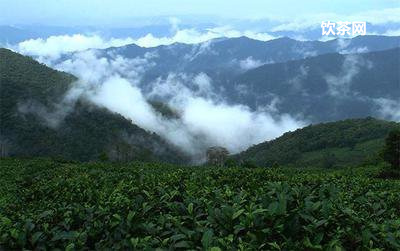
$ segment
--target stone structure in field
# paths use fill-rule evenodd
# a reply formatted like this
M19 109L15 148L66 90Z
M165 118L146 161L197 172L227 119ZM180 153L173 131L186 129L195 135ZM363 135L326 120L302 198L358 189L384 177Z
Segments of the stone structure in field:
M215 146L208 148L208 149L206 153L207 157L207 162L208 164L221 167L225 165L224 164L229 154L229 152L226 148L222 147Z

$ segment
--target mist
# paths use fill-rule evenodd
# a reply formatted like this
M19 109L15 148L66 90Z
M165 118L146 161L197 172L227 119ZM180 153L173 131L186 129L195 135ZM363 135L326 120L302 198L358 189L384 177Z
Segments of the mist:
M142 57L130 59L109 52L107 57L102 56L94 49L86 49L93 44L79 44L80 40L90 41L84 36L64 36L58 39L67 39L68 46L46 46L57 40L53 38L36 41L31 40L24 42L17 47L18 51L35 57L40 61L56 69L70 73L78 77L79 81L73 84L70 93L76 96L68 98L74 100L83 98L98 106L106 108L112 112L118 113L143 129L156 133L192 157L194 161L201 162L204 158L206 149L212 146L222 146L226 148L232 153L237 153L246 149L252 145L275 138L286 132L303 126L308 123L299 118L295 118L287 114L281 114L275 109L265 109L265 107L272 107L276 100L271 98L271 103L254 110L243 104L228 104L223 97L218 94L217 87L213 85L213 79L205 73L170 72L166 77L160 77L146 85L146 90L142 89L141 84L144 73L155 66L154 58L159 55L147 53ZM151 106L150 100L161 100L179 116L172 118L165 117ZM106 40L90 37L99 49L116 43L130 42L130 39L104 42ZM170 41L183 40L190 41L189 37L182 38L182 32L178 31ZM254 61L250 58L244 63L246 67L251 68L262 63ZM192 42L209 39L213 31L209 31L204 37ZM75 52L65 59L60 56L66 52ZM53 127L57 125L53 116L51 119ZM54 117L63 119L65 115ZM243 34L235 33L230 36ZM47 114L41 111L42 116ZM149 37L141 39L142 42Z
M51 36L45 39L40 38L27 40L16 44L9 44L5 46L24 55L30 55L47 64L51 64L56 60L66 54L79 51L84 51L90 49L103 49L113 47L118 47L130 44L135 44L142 47L148 48L163 45L170 45L174 43L197 44L209 41L218 38L232 38L244 36L254 39L265 41L275 39L276 37L264 32L257 32L250 30L236 30L229 26L219 26L202 30L192 28L180 29L176 23L172 21L171 28L173 33L171 36L159 37L149 33L147 35L137 38L128 37L122 38L105 38L100 35L95 33L85 34L63 35Z

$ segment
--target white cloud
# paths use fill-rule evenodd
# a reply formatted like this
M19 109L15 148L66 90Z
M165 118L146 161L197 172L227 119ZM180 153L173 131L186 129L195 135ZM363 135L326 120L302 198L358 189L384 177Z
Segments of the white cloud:
M197 87L199 94L203 96L207 96L212 93L212 83L211 85L212 80L211 79L207 74L203 73L200 73L196 75L193 80L194 85Z
M400 29L391 29L389 30L388 30L384 33L381 35L392 36L400 36Z
M154 47L160 45L169 45L177 42L181 43L192 44L202 43L208 41L212 39L224 37L231 38L245 36L254 39L263 41L267 41L275 38L277 38L267 33L258 33L250 30L244 31L239 31L232 28L228 26L223 26L207 29L204 31L199 31L195 29L185 29L177 30L173 36L169 37L156 37L151 34L147 34L147 35L136 40L135 43L140 46L145 47Z
M121 39L114 38L104 39L97 35L89 35L81 34L69 35L51 36L46 39L39 38L37 39L31 39L7 47L25 55L35 56L40 61L50 65L54 61L59 59L63 54L82 51L89 49L102 49L112 47L118 47L130 44L136 44L142 47L153 47L161 45L169 45L175 43L179 43L194 44L203 43L212 39L224 37L230 38L235 37L246 36L250 38L265 41L276 38L266 33L259 33L252 31L238 31L226 26L211 28L204 31L200 31L195 29L178 29L176 21L173 27L175 31L174 35L167 37L156 37L150 33L142 37L136 39L129 37ZM199 53L209 45L206 43L199 48Z
M144 73L154 65L153 59L158 55L147 54L141 58L128 59L110 52L107 58L102 56L94 50L86 50L72 54L70 58L60 62L52 61L54 68L74 74L79 79L53 112L40 104L30 103L20 104L20 110L24 113L28 112L33 113L42 118L45 123L55 128L73 108L75 102L79 97L84 98L99 106L120 114L142 128L156 133L192 156L195 161L203 160L206 148L216 145L226 147L230 152L235 153L244 150L250 146L276 137L289 130L293 130L304 125L302 121L284 114L280 115L275 103L271 105L270 109L263 108L257 111L252 111L249 107L242 105L230 105L224 102L222 98L215 93L212 79L205 73L194 74L180 73L171 73L165 78L159 78L145 86L150 90L146 93L141 87L141 79ZM158 113L147 101L154 98L160 98L178 114L178 118L167 118Z
M239 95L244 96L248 95L250 92L250 91L247 85L243 84L235 84L234 87L235 93L236 91Z
M96 104L112 111L120 114L130 119L140 127L155 132L159 132L159 121L157 116L151 106L149 105L139 89L127 80L119 76L111 76L106 80L95 90L89 93L88 98Z
M398 100L394 100L386 98L376 98L374 100L378 107L378 111L379 113L383 118L392 120L400 122L400 103Z
M143 58L138 58L128 59L118 55L114 56L110 59L103 57L99 57L97 52L94 50L86 50L88 51L78 52L74 54L68 59L54 65L53 66L57 69L72 73L86 82L95 84L99 83L112 75L119 75L130 79L137 82L140 81L140 78L145 71L154 65L150 60L155 56L150 54L145 54Z
M303 86L310 70L308 66L302 65L301 65L298 70L298 73L292 78L288 80L288 83L290 86L294 91L299 93L304 96L308 96L309 95L306 90Z
M206 149L211 146L224 146L233 153L241 151L254 144L280 136L284 132L303 126L304 122L285 114L279 115L275 106L273 114L267 109L255 111L244 105L229 105L215 93L212 79L206 74L171 73L165 78L159 78L145 87L151 91L145 92L141 89L142 75L155 64L153 60L157 55L147 54L143 57L128 59L111 52L105 57L101 56L96 50L85 50L90 46L103 47L111 43L91 36L88 41L84 36L64 36L56 39L33 41L20 45L19 49L23 48L23 53L51 58L47 63L54 68L74 74L79 80L71 91L75 99L82 96L95 104L120 114L144 129L155 132L197 159L203 157ZM153 45L161 42L168 43L175 41L197 42L220 36L240 36L244 34L266 39L267 35L257 35L250 32L242 33L223 28L201 34L194 31L185 31L179 30L171 40L159 41L140 41ZM148 100L156 97L160 98L179 114L179 118L166 118L153 109ZM244 63L247 68L256 66L262 63L249 57ZM65 52L76 52L67 59L63 61L60 55ZM84 41L83 44L72 42L75 38L79 41ZM66 47L61 46L66 40ZM61 45L54 45L57 40ZM204 50L208 45L198 50Z
M369 51L368 47L366 46L360 47L356 47L349 49L348 48L351 44L352 40L348 38L338 38L336 41L337 47L336 51L341 54L348 54L361 53L365 53Z
M372 62L365 60L360 56L356 54L351 54L345 56L343 64L339 73L334 75L329 74L329 75L324 76L328 86L328 93L333 96L340 97L347 97L350 93L351 84L353 79L360 71L363 66L369 69L372 68Z
M41 61L45 61L47 59L58 59L62 54L72 52L81 51L89 49L105 49L103 48L122 46L128 44L134 43L134 40L132 38L120 39L113 39L105 40L99 36L95 35L88 35L77 34L73 35L69 35L51 36L49 38L45 39L40 38L36 39L32 39L21 42L16 46L12 48L25 55L29 55L41 57Z
M224 146L232 152L238 152L244 150L253 144L261 143L267 139L271 139L276 137L289 130L292 130L299 127L299 122L289 116L284 115L277 119L272 118L268 113L256 112L252 112L248 107L240 105L234 105L220 104L201 98L190 98L184 107L184 111L182 117L183 122L187 127L189 131L195 134L205 135L207 140L213 145L217 145Z
M197 150L204 151L206 148L198 149L197 143L201 137L201 146L206 147L217 145L226 147L230 151L235 153L241 151L254 144L277 137L285 131L295 129L305 124L301 121L297 120L287 115L282 115L274 117L265 109L262 111L251 111L249 107L242 105L229 105L214 95L210 95L209 93L205 96L198 92L190 90L184 83L184 81L198 81L200 75L203 82L209 82L208 78L202 79L206 76L202 74L196 76L192 79L186 75L182 76L173 74L163 80L159 79L153 86L153 90L149 95L150 97L155 96L167 98L169 106L181 114L180 124L181 131L185 133L189 138L188 142L193 142ZM274 112L278 112L275 108Z
M241 60L239 61L239 65L242 70L248 70L259 67L260 66L266 63L264 62L259 61L261 60L256 60L254 59L250 56L243 60Z
M213 43L214 45L215 40L209 40L198 44L194 44L190 53L188 53L184 56L186 60L191 61L193 61L197 56L202 55L208 54L212 55L216 55L219 53L212 49Z
M78 98L83 92L78 82L75 82L70 84L76 88L72 88L67 92L65 94L60 101L50 105L46 106L39 102L35 100L22 100L19 102L17 107L19 112L22 114L26 114L30 113L35 115L42 120L43 124L53 129L57 129L59 125L69 113L73 111L76 102Z

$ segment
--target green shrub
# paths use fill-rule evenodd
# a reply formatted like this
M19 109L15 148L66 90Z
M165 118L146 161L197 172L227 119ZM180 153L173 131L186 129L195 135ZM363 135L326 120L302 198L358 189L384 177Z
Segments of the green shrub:
M334 169L254 168L178 167L173 165L140 162L121 164L95 162L78 164L62 163L44 159L27 160L11 159L1 159L0 164L0 250L186 250L349 250L400 250L400 181L369 178L376 168Z
M397 169L400 170L400 130L394 130L390 132L385 141L385 145L383 151L383 156L384 160L390 164L393 169Z
M253 169L258 167L254 161L248 160L244 160L246 161L243 161L241 166L244 168L246 168Z

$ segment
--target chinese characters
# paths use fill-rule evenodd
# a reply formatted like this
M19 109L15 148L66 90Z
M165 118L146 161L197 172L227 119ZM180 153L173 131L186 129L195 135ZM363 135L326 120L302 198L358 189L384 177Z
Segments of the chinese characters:
M366 35L366 22L356 22L340 21L336 23L334 22L326 21L328 22L322 22L321 25L322 31L322 35L327 35L325 36L332 35L344 36L347 35Z

